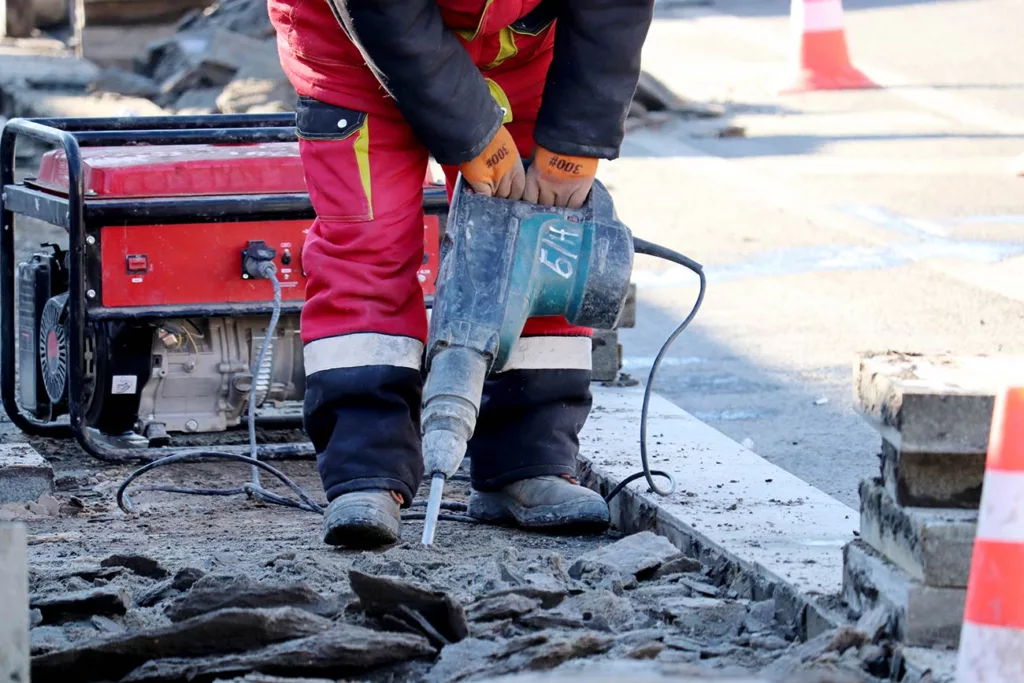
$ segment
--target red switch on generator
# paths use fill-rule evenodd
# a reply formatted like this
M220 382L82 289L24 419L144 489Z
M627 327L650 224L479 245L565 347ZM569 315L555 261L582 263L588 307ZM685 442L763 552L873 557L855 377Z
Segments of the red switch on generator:
M126 266L127 273L132 274L145 274L148 270L148 259L147 255L133 254L135 255L128 255L126 258L127 265Z

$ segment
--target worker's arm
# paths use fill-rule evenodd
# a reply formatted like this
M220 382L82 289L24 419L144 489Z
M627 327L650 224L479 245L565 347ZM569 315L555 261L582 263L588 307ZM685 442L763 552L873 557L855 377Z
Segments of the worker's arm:
M598 159L617 159L624 134L624 123L639 79L641 50L652 20L654 0L563 0L556 27L553 61L549 71L534 135L538 147L534 162L528 174L525 199L539 203L578 207L588 194L596 172Z
M440 164L458 165L474 189L496 195L520 197L524 180L521 161L511 137L502 125L503 114L469 55L452 32L445 26L435 0L328 0L343 29L360 50L365 60L394 101L415 135Z

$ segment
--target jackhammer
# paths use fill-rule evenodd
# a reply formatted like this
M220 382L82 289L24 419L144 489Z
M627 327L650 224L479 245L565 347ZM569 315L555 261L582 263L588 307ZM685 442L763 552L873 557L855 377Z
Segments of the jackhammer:
M472 192L460 177L456 184L444 238L425 355L426 376L421 417L423 468L431 480L422 539L424 546L433 543L446 480L458 471L475 428L487 376L504 368L528 318L536 316L564 316L570 325L613 330L623 310L632 272L634 253L645 253L677 262L699 273L702 288L693 311L664 346L652 370L656 369L667 347L695 315L704 293L704 278L701 266L684 256L633 237L629 229L617 219L608 190L597 180L584 205L577 210L492 198ZM646 417L651 381L644 402L641 445L645 475L654 491L666 494L654 485L646 456Z

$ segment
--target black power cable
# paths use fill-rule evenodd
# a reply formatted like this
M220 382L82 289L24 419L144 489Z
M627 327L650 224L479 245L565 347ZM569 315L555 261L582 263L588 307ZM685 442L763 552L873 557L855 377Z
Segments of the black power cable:
M251 465L251 481L243 486L229 489L194 488L164 485L139 486L135 491L151 491L210 496L245 495L265 502L294 508L322 515L326 506L313 500L303 489L280 470L258 459L255 425L256 379L264 361L280 316L282 295L275 265L270 261L259 264L258 273L270 281L274 289L273 312L257 357L251 369L252 377L249 395L248 416L249 456L210 450L168 456L154 461L132 472L119 487L116 496L119 507L126 512L134 511L127 487L140 476L156 468L172 464L207 462L211 460L226 460L246 463ZM685 331L700 310L706 290L706 278L702 265L682 254L656 244L634 237L634 252L659 258L684 266L699 277L699 292L690 313L665 341L653 362L645 389L640 422L640 448L642 471L629 476L613 488L605 498L608 503L629 484L644 477L651 491L662 496L672 495L676 488L675 479L669 472L651 469L647 449L647 424L653 388L662 360L675 340ZM271 474L296 494L299 500L284 497L263 488L260 481L260 470ZM476 523L482 522L465 514L465 503L443 502L441 508L457 514L440 514L440 520ZM402 513L402 520L421 520L426 517L424 512L407 511ZM653 482L656 475L669 481L669 489L661 489ZM410 505L414 508L425 507L426 501L416 500Z

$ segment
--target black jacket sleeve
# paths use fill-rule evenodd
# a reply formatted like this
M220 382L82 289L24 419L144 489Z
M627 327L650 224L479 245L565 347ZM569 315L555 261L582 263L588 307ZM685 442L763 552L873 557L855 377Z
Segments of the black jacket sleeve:
M490 141L501 126L503 114L491 94L483 77L456 37L444 24L435 0L329 0L336 16L346 33L360 50L367 63L395 102L416 136L439 163L456 165L476 157Z
M611 159L617 158L624 134L624 124L639 79L641 50L652 21L654 0L562 0L556 30L553 60L547 79L534 136L538 144L558 154Z

